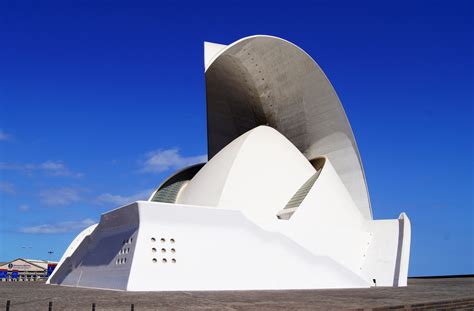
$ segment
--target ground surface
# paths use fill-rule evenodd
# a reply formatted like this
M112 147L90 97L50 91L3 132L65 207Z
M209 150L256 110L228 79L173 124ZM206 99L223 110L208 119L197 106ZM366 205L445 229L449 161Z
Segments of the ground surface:
M417 307L413 304L426 304L418 307L445 308L449 306L458 309L471 309L474 304L474 277L468 278L422 279L410 279L408 288L382 288L358 289L270 291L181 292L121 292L52 286L37 282L0 282L0 310L5 310L7 300L11 301L11 310L48 310L49 301L53 302L53 310L91 310L94 302L97 310L130 310L132 302L135 310L174 310L178 309L207 310L270 310L359 309L367 309L400 306ZM438 302L437 307L428 303Z

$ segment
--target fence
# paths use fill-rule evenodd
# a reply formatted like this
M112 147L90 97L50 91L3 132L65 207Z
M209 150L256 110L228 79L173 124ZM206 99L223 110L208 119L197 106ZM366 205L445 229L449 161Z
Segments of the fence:
M10 311L12 306L12 305L10 300L7 300L6 303L6 311ZM48 303L47 309L48 307L48 311L53 311L53 303L54 302L50 301ZM91 310L94 311L96 310L96 303L92 303L91 306ZM130 306L130 310L133 311L134 311L134 304L131 304ZM41 309L41 306L37 305L38 309ZM17 309L20 310L21 310L21 308ZM46 306L45 304L45 308L46 310Z

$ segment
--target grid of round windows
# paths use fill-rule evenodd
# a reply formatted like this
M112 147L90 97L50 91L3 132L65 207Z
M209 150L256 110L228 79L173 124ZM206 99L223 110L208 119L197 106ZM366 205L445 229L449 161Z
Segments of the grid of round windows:
M168 250L166 247L167 239L164 237L160 237L160 242L165 245L160 250L162 254L167 254ZM169 260L173 264L177 262L176 258L173 258L169 259L165 257L161 257L161 261L163 264L168 263ZM175 244L176 242L175 238L171 238L167 241L171 244ZM174 247L169 249L169 250L172 254L176 253L176 247L175 249ZM151 249L152 253L156 253L157 249L154 245ZM151 237L150 239L152 243L154 243L158 240L154 237ZM157 263L159 259L155 258L151 258L153 263Z

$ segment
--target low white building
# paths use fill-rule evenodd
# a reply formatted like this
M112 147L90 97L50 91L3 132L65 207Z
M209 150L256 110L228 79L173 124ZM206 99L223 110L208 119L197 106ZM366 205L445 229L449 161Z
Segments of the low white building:
M361 160L353 134L342 106L332 86L316 62L300 48L285 40L268 36L254 36L242 39L228 46L205 43L206 93L207 99L209 161L186 168L172 175L145 201L138 201L103 214L99 223L88 228L79 234L66 251L47 283L72 286L136 291L348 288L378 286L406 286L409 260L411 227L408 218L403 212L397 220L374 220Z

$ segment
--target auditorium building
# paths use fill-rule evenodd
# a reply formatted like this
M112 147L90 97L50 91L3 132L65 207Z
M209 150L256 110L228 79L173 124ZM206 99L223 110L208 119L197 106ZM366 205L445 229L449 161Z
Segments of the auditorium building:
M403 213L396 219L374 219L363 163L352 129L343 107L331 83L315 60L302 49L289 41L271 36L258 35L241 39L229 45L205 43L204 47L207 124L208 161L183 168L165 179L146 201L131 202L103 214L98 223L82 231L71 243L48 280L49 284L132 291L245 290L344 288L367 288L375 286L406 286L410 252L411 226L409 218ZM123 126L134 126L135 120L124 120ZM148 125L152 132L154 124Z

